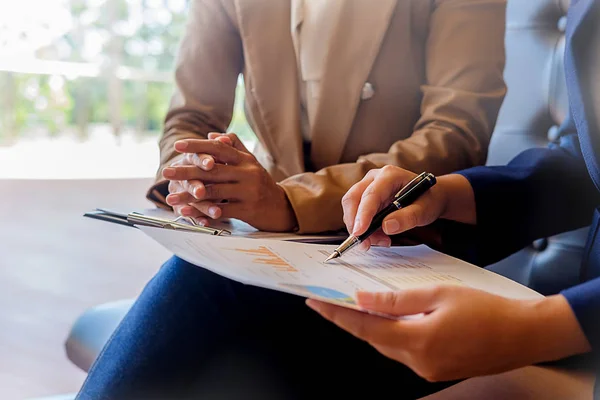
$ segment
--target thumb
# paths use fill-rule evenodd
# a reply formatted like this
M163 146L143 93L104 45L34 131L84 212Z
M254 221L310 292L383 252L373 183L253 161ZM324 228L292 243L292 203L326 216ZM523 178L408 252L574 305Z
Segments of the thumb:
M436 307L439 290L433 286L429 288L423 288L400 291L381 292L377 293L369 292L358 292L357 296L358 303L363 309L396 316L405 316L432 312Z

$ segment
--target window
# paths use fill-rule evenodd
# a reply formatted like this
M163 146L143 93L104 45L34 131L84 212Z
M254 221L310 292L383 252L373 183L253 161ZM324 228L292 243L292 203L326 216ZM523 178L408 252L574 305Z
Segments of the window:
M23 178L152 176L157 168L158 157L156 144L173 90L172 68L187 16L188 0L19 0L4 8L0 16L0 146L0 177L16 177ZM243 90L239 90L232 125L251 143L253 136L245 121L241 103Z

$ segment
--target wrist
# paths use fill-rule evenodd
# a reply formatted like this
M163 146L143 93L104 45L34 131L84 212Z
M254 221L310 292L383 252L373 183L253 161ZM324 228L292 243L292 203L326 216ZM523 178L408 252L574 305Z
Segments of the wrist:
M528 301L523 308L522 323L525 328L523 336L529 339L523 349L523 354L529 354L529 364L556 360L591 351L591 347L576 318L566 298L561 295L553 295L540 300Z
M282 200L284 216L282 219L283 225L280 230L284 232L293 232L298 230L298 223L296 215L291 203L284 188L278 183L276 185L279 191Z
M441 205L441 209L440 218L470 224L476 224L476 210L474 194L473 190L469 182L464 176L457 174L449 174L437 178L438 194Z

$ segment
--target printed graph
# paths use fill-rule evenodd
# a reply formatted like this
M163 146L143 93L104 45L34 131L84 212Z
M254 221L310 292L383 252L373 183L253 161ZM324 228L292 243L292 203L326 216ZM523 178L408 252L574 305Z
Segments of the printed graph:
M357 304L352 297L342 292L329 288L318 286L310 285L288 284L285 283L280 286L285 287L295 290L294 291L298 294L302 295L306 297L310 297L313 295L317 296L321 298L333 300L343 303L348 304Z
M380 262L376 259L360 265L351 264L338 258L335 262L355 272L371 279L393 290L405 289L425 286L431 284L445 284L464 285L461 280L453 276L445 274L433 272L431 267L419 262L412 261L407 257L400 256L397 265L392 261L388 261ZM327 255L323 250L322 254Z
M258 246L257 248L247 249L242 249L238 248L229 250L248 255L252 257L253 264L270 266L279 272L298 272L298 270L291 265L286 261L268 248L264 246Z
M428 284L453 284L460 285L463 283L459 279L449 275L434 273L427 274L416 274L394 275L386 277L385 279L395 284L400 285L400 288L419 287Z

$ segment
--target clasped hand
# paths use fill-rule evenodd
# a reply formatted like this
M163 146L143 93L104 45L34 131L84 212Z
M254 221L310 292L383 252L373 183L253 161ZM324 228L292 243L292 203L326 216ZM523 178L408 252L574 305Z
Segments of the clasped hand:
M164 178L170 180L167 202L179 214L195 218L202 224L208 224L210 219L235 218L246 222L258 229L268 231L291 231L296 225L295 216L284 190L280 187L247 149L235 134L210 133L208 139L186 139L175 143L175 150L182 154L171 165L162 171Z

